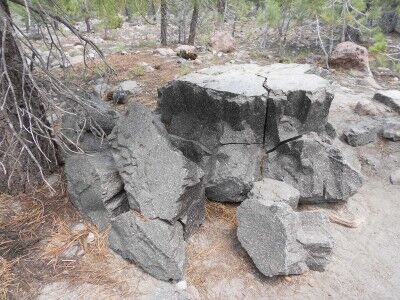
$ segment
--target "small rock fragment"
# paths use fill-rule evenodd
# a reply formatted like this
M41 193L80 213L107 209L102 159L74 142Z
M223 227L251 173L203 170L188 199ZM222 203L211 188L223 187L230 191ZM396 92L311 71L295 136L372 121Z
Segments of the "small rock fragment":
M390 179L391 183L394 185L400 185L400 169L391 174Z
M389 139L393 141L400 141L400 122L398 121L389 121L383 126L382 135L384 138Z
M370 122L369 123L365 122L361 122L363 123L356 124L351 126L343 132L343 133L348 144L354 147L361 146L371 143L375 141L377 137L378 129L377 125Z

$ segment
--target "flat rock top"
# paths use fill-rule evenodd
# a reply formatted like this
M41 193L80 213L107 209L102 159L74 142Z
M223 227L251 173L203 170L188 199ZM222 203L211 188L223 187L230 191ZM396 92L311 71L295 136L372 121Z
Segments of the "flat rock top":
M260 96L266 94L266 90L263 88L264 78L268 77L268 86L274 90L290 91L294 90L313 91L329 87L329 82L321 77L313 74L305 74L311 70L311 66L306 64L275 64L263 66L255 64L229 64L225 65L213 66L209 68L203 69L185 76L178 78L179 81L184 81L193 83L205 88L247 96Z

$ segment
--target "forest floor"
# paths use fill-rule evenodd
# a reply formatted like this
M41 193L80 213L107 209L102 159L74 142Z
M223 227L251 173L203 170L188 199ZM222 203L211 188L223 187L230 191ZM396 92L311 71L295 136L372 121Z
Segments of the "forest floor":
M187 262L185 282L176 284L159 281L114 254L107 246L107 231L99 232L73 207L68 198L63 175L54 175L50 178L57 193L51 193L45 186L34 192L14 197L0 194L0 259L0 299L6 298L6 289L13 299L182 299L186 298L201 299L340 299L397 299L400 292L400 186L390 185L389 178L390 173L400 168L400 142L379 141L355 149L362 164L365 181L360 191L343 205L304 206L300 209L323 209L329 214L334 213L353 222L354 228L331 223L335 244L332 259L325 272L311 272L298 276L267 278L259 273L236 238L236 205L207 202L206 221L199 231L190 238L187 244ZM117 74L108 78L111 85L122 80L136 80L141 87L141 92L129 100L142 102L152 109L156 107L157 89L176 77L213 64L254 62L264 64L278 62L280 57L241 50L228 55L218 56L205 51L200 56L201 64L180 61L177 57L164 57L153 53L153 49L149 47L108 55L108 61ZM335 98L331 106L330 121L340 134L346 124L363 118L354 113L354 107L358 100L371 100L375 88L356 76L337 72L332 75ZM398 87L398 81L385 75L375 77L378 83L390 88ZM71 257L64 252L73 245L79 245L83 251ZM138 67L144 62L155 68L153 72L144 72ZM84 224L82 231L76 231L76 224ZM75 68L77 75L83 70L78 64ZM383 113L383 117L393 117L392 113ZM89 233L95 238L88 242Z

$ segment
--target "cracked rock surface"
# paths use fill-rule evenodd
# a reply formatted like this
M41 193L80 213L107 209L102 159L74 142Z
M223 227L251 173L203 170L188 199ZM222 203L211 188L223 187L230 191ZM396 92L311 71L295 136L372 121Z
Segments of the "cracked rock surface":
M174 135L174 144L191 160L199 163L205 173L206 196L214 201L229 202L242 202L252 187L252 183L261 179L260 172L266 149L272 149L290 139L294 139L310 132L324 134L328 125L327 120L333 95L329 92L329 81L311 73L313 69L308 65L286 64L277 64L266 66L252 64L215 66L201 70L179 78L160 90L157 111L169 134Z
M338 202L346 200L357 192L362 184L362 179L360 163L351 150L351 149L343 147L341 143L337 141L324 140L315 133L304 135L299 139L288 143L269 155L265 163L264 176L283 181L291 185L300 191L300 203L309 203Z
M151 112L141 104L135 103L128 109L126 114L121 117L109 138L117 168L122 178L128 196L130 207L149 218L159 218L173 223L183 216L193 200L193 191L202 192L199 188L203 174L202 170L194 163L183 156L181 152L175 149L169 140L167 133Z
M183 272L185 261L185 251L183 235L183 228L181 223L177 222L173 225L159 219L149 220L137 213L130 211L113 218L109 241L110 247L123 257L136 263L147 272L159 279L164 280L180 280L183 276Z
M272 202L267 195L266 197L251 197L243 202L237 210L238 229L236 233L241 244L250 256L257 267L263 274L269 277L279 275L301 274L309 270L323 271L330 258L333 246L333 238L330 232L328 219L321 212L295 212L290 206L283 202Z
M68 190L70 198L79 211L86 215L101 229L105 229L109 223L111 218L129 209L126 195L123 189L123 182L116 169L112 155L109 151L105 151L89 155L81 154L70 155L65 162L65 171L68 183Z

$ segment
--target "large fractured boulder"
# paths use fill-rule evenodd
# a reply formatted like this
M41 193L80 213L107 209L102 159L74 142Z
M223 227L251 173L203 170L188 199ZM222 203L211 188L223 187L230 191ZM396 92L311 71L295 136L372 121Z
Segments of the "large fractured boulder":
M324 140L316 134L313 133L305 135L301 138L290 142L280 147L277 151L270 153L268 158L265 163L264 176L283 181L291 185L300 191L300 203L310 203L333 202L344 201L356 193L362 184L362 177L360 171L360 165L355 155L347 148L345 148L337 141L332 142L328 140Z
M249 65L235 65L215 66L179 78L160 90L157 110L169 134L173 136L173 142L188 158L201 166L205 172L206 196L212 200L221 201L243 201L252 186L251 182L260 179L259 172L263 156L262 147L272 148L285 140L310 132L322 133L326 131L328 114L333 97L329 90L329 84L327 80L310 73L312 68L307 65L289 65L279 64L267 66Z
M250 198L242 203L237 211L238 229L237 233L240 243L250 256L258 269L266 276L301 274L311 269L312 270L323 271L328 261L333 249L333 240L329 228L329 223L325 215L319 212L295 212L290 206L283 202L272 202L267 195L266 197Z
M189 207L198 202L204 201L202 185L203 172L196 164L183 156L181 152L173 147L164 128L147 108L140 104L134 103L130 107L125 115L121 117L109 138L112 146L112 152L119 172L123 180L131 208L141 213L146 217L151 219L158 218L173 223L179 219L185 217Z
M65 171L68 183L68 188L70 199L80 212L86 215L101 229L106 228L109 223L111 218L129 209L128 204L127 197L123 189L123 183L115 166L113 158L109 152L105 151L89 155L81 154L70 155L65 161Z
M156 278L167 281L172 280L176 281L182 279L185 262L185 246L183 236L183 228L181 223L177 222L173 225L158 219L150 220L135 212L129 211L114 218L112 222L112 228L109 238L109 244L112 249L126 259L136 263L147 272Z

